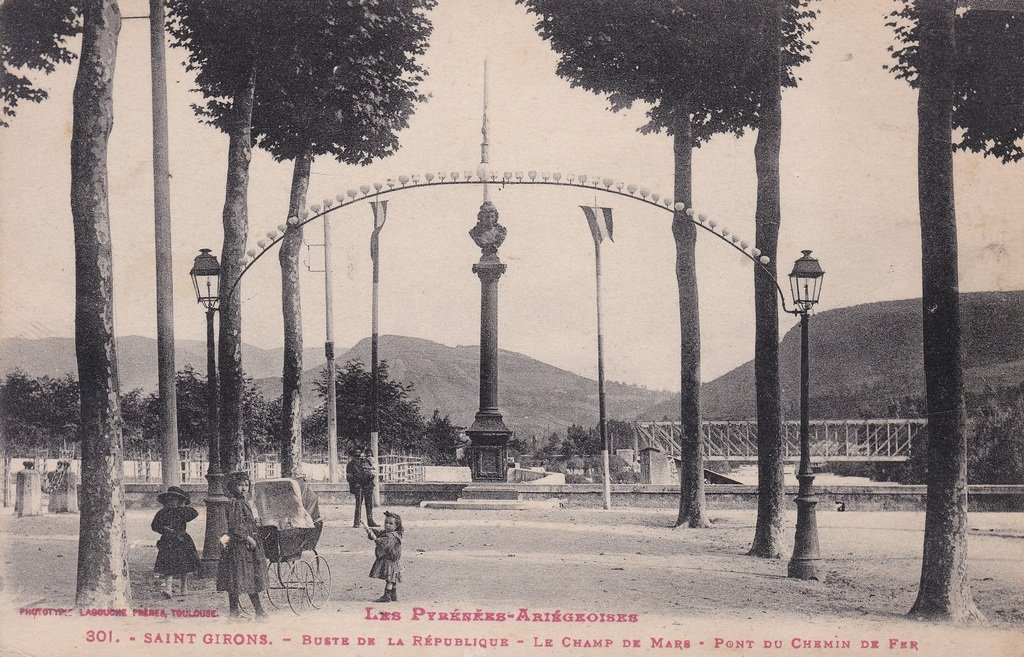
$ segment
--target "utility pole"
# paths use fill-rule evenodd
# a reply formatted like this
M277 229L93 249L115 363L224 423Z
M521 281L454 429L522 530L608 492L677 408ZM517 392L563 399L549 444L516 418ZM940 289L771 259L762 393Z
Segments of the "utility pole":
M333 483L338 482L337 425L337 401L333 322L333 291L332 287L333 275L332 245L331 236L331 216L329 212L323 215L324 236L325 290L326 325L325 351L327 372L328 398L327 407L327 428L329 481Z
M161 465L162 481L165 486L181 484L181 476L177 422L173 295L171 215L170 210L167 99L165 57L164 0L149 0L150 20L152 119L155 247L157 335L159 408L162 454Z

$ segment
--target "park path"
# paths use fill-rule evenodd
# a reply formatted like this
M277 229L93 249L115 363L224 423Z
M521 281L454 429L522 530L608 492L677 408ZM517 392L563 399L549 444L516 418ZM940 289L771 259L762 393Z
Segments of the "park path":
M409 615L415 607L433 610L493 610L517 615L522 607L537 611L631 613L639 615L646 632L706 626L701 635L713 643L715 627L734 628L735 636L770 636L765 632L792 625L834 637L844 626L859 633L885 633L895 627L920 638L937 630L903 620L917 593L924 513L892 512L819 513L820 540L827 573L823 583L787 579L785 561L745 557L754 528L754 511L711 511L712 530L676 529L672 509L563 509L523 512L444 510L399 507L406 529L400 602L392 607ZM77 547L77 516L45 516L15 519L9 513L0 516L4 593L8 605L68 606L72 605ZM988 621L980 636L995 637L1024 653L1024 514L978 513L970 515L970 572L975 599ZM286 611L275 612L273 623L335 626L341 617L366 627L366 609L380 593L378 581L367 578L374 548L361 530L350 527L351 507L328 507L320 551L329 559L334 577L332 599L325 609L299 619ZM190 596L162 599L152 576L156 535L148 528L153 511L129 511L127 520L135 607L226 610L226 596L212 591L208 581ZM420 624L412 628L436 632L458 629L448 624ZM203 515L189 526L198 546L202 543ZM956 630L944 643L953 645L976 630Z

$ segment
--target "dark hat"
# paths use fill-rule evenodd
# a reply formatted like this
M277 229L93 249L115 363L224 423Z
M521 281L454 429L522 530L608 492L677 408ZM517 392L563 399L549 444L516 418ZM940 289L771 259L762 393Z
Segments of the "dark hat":
M190 498L187 492L176 486L170 486L165 492L158 495L157 499L159 503L164 504L170 497L177 497L182 500L186 504L190 504Z

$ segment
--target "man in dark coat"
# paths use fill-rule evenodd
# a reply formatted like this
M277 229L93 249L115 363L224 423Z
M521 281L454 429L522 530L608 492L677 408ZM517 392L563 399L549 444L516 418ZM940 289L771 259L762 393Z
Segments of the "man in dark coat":
M355 497L355 504L354 527L361 527L361 509L364 504L366 511L367 525L371 527L379 526L373 519L373 494L376 477L376 471L366 449L361 449L352 456L346 468L346 476L351 492Z

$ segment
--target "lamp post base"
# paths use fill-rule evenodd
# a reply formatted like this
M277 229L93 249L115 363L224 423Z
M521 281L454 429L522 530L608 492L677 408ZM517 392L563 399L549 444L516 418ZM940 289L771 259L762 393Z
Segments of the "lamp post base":
M822 561L820 555L815 507L818 501L814 496L812 488L814 478L814 474L797 474L800 483L799 492L795 501L798 508L795 541L792 557L788 565L788 576L792 578L821 580Z
M206 508L206 523L202 556L200 562L200 578L215 578L222 548L220 537L227 532L226 508L230 501L222 492L221 481L224 475L218 474L208 474L209 487L208 494L205 500Z

